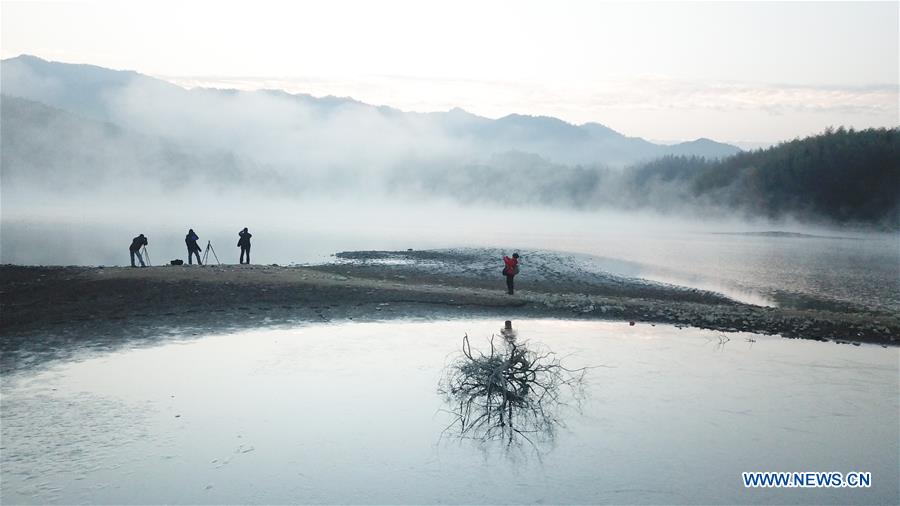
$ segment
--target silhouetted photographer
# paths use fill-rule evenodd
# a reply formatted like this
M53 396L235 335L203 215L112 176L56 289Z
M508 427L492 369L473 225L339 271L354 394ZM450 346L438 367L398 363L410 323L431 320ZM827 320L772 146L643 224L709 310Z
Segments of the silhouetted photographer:
M245 263L250 264L250 251L251 245L250 240L253 235L249 233L248 228L245 227L242 231L239 232L239 240L236 245L241 248L240 258L239 262L242 264ZM246 263L244 259L246 253Z
M187 247L188 253L188 261L189 265L192 264L192 256L196 255L198 265L203 265L200 258L200 254L201 248L197 242L199 238L193 230L194 229L190 229L185 237L185 242Z
M129 248L130 253L131 267L136 267L135 262L135 256L139 261L141 267L146 267L145 263L140 250L148 244L148 241L144 234L140 234L140 235L134 238Z

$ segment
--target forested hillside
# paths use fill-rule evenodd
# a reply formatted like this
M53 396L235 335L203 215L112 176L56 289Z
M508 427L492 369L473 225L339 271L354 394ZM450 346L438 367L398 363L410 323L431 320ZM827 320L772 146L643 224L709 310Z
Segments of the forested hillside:
M787 214L808 219L833 221L839 223L865 223L897 228L900 209L900 129L872 129L857 131L840 128L812 137L786 142L768 149L742 153L717 161L710 162L699 158L665 157L638 168L628 178L635 198L640 198L643 189L667 186L670 192L681 191L685 197L729 208L736 208L747 214L778 218ZM646 200L646 205L653 205L652 200Z
M718 160L687 156L667 156L642 164L619 170L601 166L571 166L551 163L537 156L512 152L495 156L488 162L441 169L410 166L401 172L395 183L399 187L429 193L441 193L468 200L485 200L514 205L535 204L581 208L651 209L668 213L702 215L713 213L776 219L790 217L804 221L894 229L900 228L900 129L872 129L857 131L840 128L816 136L790 141L767 149L741 153Z

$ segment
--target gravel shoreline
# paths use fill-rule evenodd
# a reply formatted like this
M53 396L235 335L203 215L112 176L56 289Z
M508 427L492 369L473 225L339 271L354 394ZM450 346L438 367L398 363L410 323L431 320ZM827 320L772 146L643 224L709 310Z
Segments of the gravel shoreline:
M892 346L900 344L900 317L850 308L846 311L786 309L740 304L717 294L583 272L557 272L542 276L524 274L519 278L517 295L507 296L500 272L486 275L478 269L460 273L440 266L456 259L468 260L451 251L439 252L360 252L339 254L337 262L320 266L294 267L243 265L203 266L165 266L133 269L120 267L46 267L0 266L0 370L7 373L88 350L103 350L142 345L162 338L311 322L490 317L513 319L528 317L622 320L624 324L662 323L725 331L737 331L857 344L864 342ZM410 261L395 261L398 256Z

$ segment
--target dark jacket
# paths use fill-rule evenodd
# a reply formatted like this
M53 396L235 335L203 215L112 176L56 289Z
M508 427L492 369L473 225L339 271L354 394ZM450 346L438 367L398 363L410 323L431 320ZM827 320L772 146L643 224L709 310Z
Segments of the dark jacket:
M252 237L252 233L241 231L239 233L240 239L236 245L243 248L250 247L250 238Z
M129 248L130 250L135 252L140 250L142 246L146 246L148 243L147 238L142 234L134 238Z
M201 249L197 242L200 238L194 233L188 233L185 238L185 242L188 249L188 251L200 251Z

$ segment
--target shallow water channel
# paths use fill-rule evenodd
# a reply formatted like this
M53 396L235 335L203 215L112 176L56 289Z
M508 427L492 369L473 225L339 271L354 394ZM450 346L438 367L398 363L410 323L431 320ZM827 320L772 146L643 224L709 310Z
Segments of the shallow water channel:
M460 439L452 428L452 406L438 390L447 366L459 357L463 334L469 334L474 349L486 350L503 323L481 319L432 322L339 323L199 337L87 356L2 378L2 503L698 503L898 503L899 429L898 349L789 340L746 334L724 334L702 330L612 322L514 321L519 340L541 350L552 350L569 369L587 366L581 398L563 393L553 415L561 422L555 431L523 441ZM871 471L872 488L806 489L749 489L742 486L741 471Z

